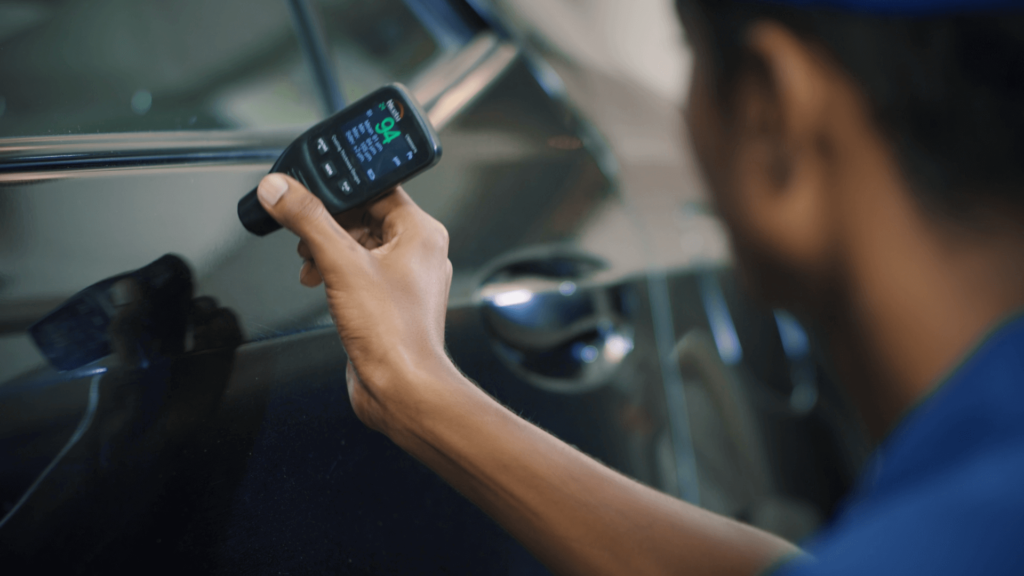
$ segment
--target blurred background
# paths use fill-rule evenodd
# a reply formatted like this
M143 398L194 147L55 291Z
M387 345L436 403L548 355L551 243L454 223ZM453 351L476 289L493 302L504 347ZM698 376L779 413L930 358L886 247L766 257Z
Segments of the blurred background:
M0 514L8 514L19 536L0 555L37 558L48 542L64 542L63 561L106 571L131 557L165 557L168 571L402 573L429 566L454 572L544 574L544 569L484 515L379 435L366 431L351 413L341 381L345 359L320 291L300 287L294 237L286 232L254 238L237 222L236 203L264 175L283 148L309 126L389 81L407 84L439 131L445 154L440 165L405 185L414 199L449 228L454 277L449 310L449 349L462 369L512 409L624 473L668 493L799 541L828 516L858 470L867 446L843 396L822 371L811 338L792 316L751 303L733 277L726 233L709 206L681 121L692 58L670 0L346 0L0 1ZM167 355L165 372L134 366L127 377L123 358L110 357L68 372L50 366L27 330L80 290L111 276L138 269L170 252L187 262L195 295L210 295L236 318L243 342L219 356L196 346L191 315L182 354ZM90 411L90 385L118 374L118 390L207 390L186 412L187 431L163 425L181 406L168 395L101 408L90 431L108 421L104 439L55 457ZM111 520L98 528L74 497L47 492L37 480L80 484L79 494ZM107 445L124 446L126 464L114 470L102 456ZM61 526L88 526L96 537L60 540Z

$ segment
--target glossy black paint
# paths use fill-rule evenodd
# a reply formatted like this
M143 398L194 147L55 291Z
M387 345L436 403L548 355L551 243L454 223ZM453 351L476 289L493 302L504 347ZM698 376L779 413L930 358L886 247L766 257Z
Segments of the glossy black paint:
M6 540L6 560L41 567L40 557L70 571L119 573L154 558L162 558L156 574L195 570L216 574L297 572L384 573L479 573L542 574L547 573L499 527L427 469L353 416L342 377L346 358L334 331L322 329L277 340L246 345L236 352L189 354L144 372L114 370L104 378L101 414L93 428L107 432L99 447L92 439L58 469L49 486L71 482L79 493L64 506L55 505L54 489L36 496L43 510L7 527L23 537ZM565 396L522 385L490 348L480 313L470 307L449 312L450 351L461 368L509 408L610 465L656 484L654 454L635 453L635 442L655 437L666 424L656 409L661 400L651 378L635 378L627 388L609 387L581 395ZM156 389L185 390L186 398L168 398L154 407L141 396ZM0 403L46 401L46 390L22 391L16 400L8 397ZM622 370L640 371L651 360L639 352ZM183 430L154 425L178 417L190 424ZM633 312L640 321L649 311L641 300ZM103 456L110 444L122 453L115 457ZM622 287L642 295L643 287L632 284ZM112 400L126 395L139 399L128 403Z

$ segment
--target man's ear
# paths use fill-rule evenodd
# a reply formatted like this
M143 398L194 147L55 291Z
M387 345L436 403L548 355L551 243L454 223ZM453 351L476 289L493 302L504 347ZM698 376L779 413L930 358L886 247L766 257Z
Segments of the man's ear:
M734 147L732 217L738 241L755 242L761 255L800 268L820 262L828 250L830 230L829 165L830 157L829 94L834 67L816 48L798 37L786 28L769 20L752 24L747 37L748 58L738 76L732 103L732 136Z

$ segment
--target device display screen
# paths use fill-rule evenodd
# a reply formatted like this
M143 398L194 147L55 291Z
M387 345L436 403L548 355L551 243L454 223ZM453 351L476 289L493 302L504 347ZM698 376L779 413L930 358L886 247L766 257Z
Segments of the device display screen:
M397 89L387 87L345 109L336 120L326 122L326 127L310 140L310 154L319 175L328 189L356 202L400 182L429 165L436 157L435 145L421 124L419 113Z
M362 117L341 127L338 135L353 153L368 180L374 181L400 167L403 163L412 161L417 151L412 138L402 121L406 112L404 105L399 101L390 98L367 109Z

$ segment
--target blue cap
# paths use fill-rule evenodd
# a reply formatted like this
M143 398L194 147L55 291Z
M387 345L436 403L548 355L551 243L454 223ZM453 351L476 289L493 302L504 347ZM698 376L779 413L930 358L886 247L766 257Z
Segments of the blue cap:
M969 13L992 12L1024 12L1024 0L761 0L771 3L811 8L833 8L839 10L871 14L898 16L936 16Z

